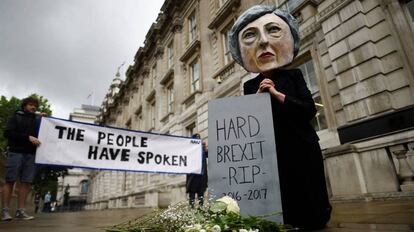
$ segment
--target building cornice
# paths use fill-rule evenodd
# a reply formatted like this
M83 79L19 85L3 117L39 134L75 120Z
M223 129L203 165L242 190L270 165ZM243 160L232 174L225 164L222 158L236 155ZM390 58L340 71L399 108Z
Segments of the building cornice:
M212 30L215 29L221 25L229 15L237 11L237 10L240 5L240 0L227 0L224 4L224 5L220 7L213 17L208 26L208 28Z

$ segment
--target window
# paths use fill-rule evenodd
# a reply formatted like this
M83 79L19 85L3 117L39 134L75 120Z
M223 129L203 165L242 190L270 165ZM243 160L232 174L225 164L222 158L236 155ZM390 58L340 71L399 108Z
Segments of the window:
M229 35L231 27L232 26L229 26L225 28L225 29L222 33L223 48L224 56L224 65L228 64L231 60L232 62L232 58L229 46Z
M186 136L190 137L196 133L195 129L196 127L195 122L192 123L186 127Z
M414 21L414 2L413 0L409 0L408 2L407 0L407 7L409 12L411 16L413 21Z
M189 23L189 42L191 42L197 38L197 25L196 16L194 12L188 19Z
M87 194L88 192L88 180L82 180L80 184L80 191L81 189L80 193L83 194Z
M155 88L156 72L156 65L153 65L151 75L152 73L150 80L151 78L150 82L150 86L153 90Z
M168 46L167 51L168 55L167 53L168 57L168 68L171 68L173 66L174 62L174 53L173 42L171 42Z
M279 0L279 8L286 11L290 13L300 6L302 4L306 1L304 0L289 0L283 1Z
M171 83L167 88L167 109L168 113L172 113L174 109L174 98L173 83Z
M153 130L155 128L156 116L155 99L152 103L151 101L150 109L150 113L151 125L150 125Z
M200 90L200 80L199 63L197 58L193 63L191 63L190 67L191 83L190 92L193 93L199 90Z
M137 114L136 119L136 128L133 129L143 130L142 125L142 114L141 112Z
M321 99L319 88L316 78L316 76L314 66L312 60L310 60L297 67L301 70L305 80L314 100L316 106L317 112L316 116L315 117L311 122L313 126L316 131L322 130L327 128L326 116L325 115L324 106Z

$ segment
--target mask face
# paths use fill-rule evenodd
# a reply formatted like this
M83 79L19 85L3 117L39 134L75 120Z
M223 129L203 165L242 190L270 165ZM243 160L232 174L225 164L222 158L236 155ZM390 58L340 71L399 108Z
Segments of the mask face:
M244 67L248 72L260 73L281 67L292 62L293 58L293 50L294 44L292 35L288 24L282 19L273 13L269 13L259 18L245 26L239 33L238 37L239 41L240 49Z

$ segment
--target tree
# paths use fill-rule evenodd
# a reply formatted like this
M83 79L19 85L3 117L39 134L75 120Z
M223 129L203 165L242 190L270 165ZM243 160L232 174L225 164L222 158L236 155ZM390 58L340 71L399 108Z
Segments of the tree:
M67 174L67 168L62 167L50 166L38 166L34 181L34 186L35 192L41 193L43 195L45 192L50 191L55 195L57 190L57 177L63 176ZM0 150L3 151L6 149L7 144L7 140L4 136L4 131L7 124L8 119L13 115L15 111L21 108L21 103L22 99L19 99L13 96L8 100L5 96L1 96L0 101ZM39 103L38 112L45 113L49 116L53 115L52 114L51 106L47 98L34 93L29 96L38 99Z
M1 96L0 101L0 150L3 152L7 145L7 141L4 137L4 131L8 120L19 107L21 102L21 100L15 97L11 97L9 101L5 96Z

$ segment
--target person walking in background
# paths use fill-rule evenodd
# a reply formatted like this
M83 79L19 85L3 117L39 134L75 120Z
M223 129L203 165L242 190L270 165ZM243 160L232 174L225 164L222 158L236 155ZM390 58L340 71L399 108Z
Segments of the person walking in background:
M204 194L207 188L208 175L207 174L207 163L208 151L205 142L203 142L203 148L202 167L202 171L201 175L199 174L187 174L186 179L186 191L189 195L189 203L192 208L194 208L195 198L196 193L197 195L199 206L202 206L204 202ZM200 135L199 134L195 134L191 137L198 139L200 139Z
M50 212L51 206L51 195L49 190L45 195L44 197L44 201L43 212Z
M38 212L41 198L41 195L38 193L36 193L34 199L35 210L34 211L35 214Z
M25 205L26 199L31 187L35 172L35 168L34 164L36 148L41 144L37 137L37 130L39 123L39 118L35 114L39 105L38 99L29 97L22 100L21 109L16 111L14 115L10 118L3 135L8 139L9 152L6 160L5 171L5 182L2 193L2 220L5 221L12 220L9 210L9 207L15 183L18 177L20 180L18 195L18 207L16 211L15 218L19 219L28 220L34 219L34 217L29 215L25 212Z

